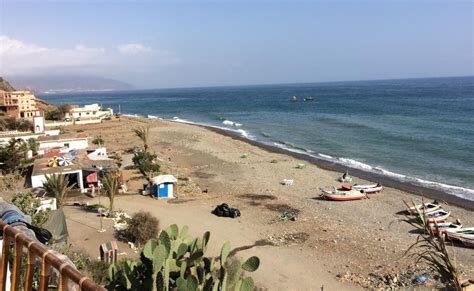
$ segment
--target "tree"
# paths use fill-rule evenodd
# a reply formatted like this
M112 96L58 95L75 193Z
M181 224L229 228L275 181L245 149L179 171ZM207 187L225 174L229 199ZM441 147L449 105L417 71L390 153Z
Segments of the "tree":
M56 199L58 209L61 208L68 191L72 189L73 185L69 186L69 179L65 175L57 174L46 175L46 181L43 186L47 193L53 195Z
M116 194L118 194L119 188L119 183L117 175L114 173L107 173L101 180L103 187L105 193L109 200L109 216L114 210L114 199Z
M134 132L137 137L143 142L144 151L146 152L148 150L149 144L148 145L149 139L149 127L139 127L141 128L134 129Z
M23 164L24 160L26 160L25 153L22 148L20 142L12 138L7 145L0 148L0 163L2 163L3 169L6 173L11 173L21 169Z
M160 168L160 166L157 161L157 155L153 153L151 153L147 151L140 151L136 153L135 153L133 158L132 159L134 165L138 168L142 175L144 175L149 181L153 175L159 172Z
M61 104L54 110L45 112L45 119L50 120L61 120L65 118L66 113L67 113L70 111L71 107L71 105L67 104Z

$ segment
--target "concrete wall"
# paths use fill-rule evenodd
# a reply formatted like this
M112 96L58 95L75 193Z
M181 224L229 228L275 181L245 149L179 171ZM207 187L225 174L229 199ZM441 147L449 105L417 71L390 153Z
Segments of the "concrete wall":
M100 123L103 121L100 119L85 119L87 120L73 121L51 121L47 123L45 123L45 127L54 127L67 126L75 124L91 124Z
M43 141L38 142L40 143L39 148L42 149L58 147L65 147L73 149L85 149L88 147L88 143L87 138L83 138L85 139L69 140L63 140Z
M31 176L31 182L32 188L41 187L43 187L44 183L45 181L46 183L46 175L34 175L36 176ZM82 170L77 170L79 171L67 172L61 172L61 174L75 174L79 176L77 178L79 185L77 185L80 189L84 189L83 182L83 175Z

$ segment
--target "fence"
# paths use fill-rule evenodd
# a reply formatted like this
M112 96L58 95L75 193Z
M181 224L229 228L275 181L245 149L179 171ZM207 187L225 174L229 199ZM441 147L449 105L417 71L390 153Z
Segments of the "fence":
M22 288L26 291L32 290L33 286L33 279L37 260L41 260L41 266L39 266L40 275L39 288L38 290L43 291L48 290L51 272L53 268L57 270L59 274L58 283L58 289L63 291L68 290L69 283L75 283L79 287L78 290L106 290L93 281L80 273L68 263L62 260L40 243L30 239L20 231L6 224L0 220L0 227L3 231L3 240L2 255L0 263L0 291L6 291L8 276L9 255L11 250L11 243L13 240L13 261L10 282L11 290L20 290L20 282L22 258L26 249L27 253L26 260L26 270L23 280L24 284Z

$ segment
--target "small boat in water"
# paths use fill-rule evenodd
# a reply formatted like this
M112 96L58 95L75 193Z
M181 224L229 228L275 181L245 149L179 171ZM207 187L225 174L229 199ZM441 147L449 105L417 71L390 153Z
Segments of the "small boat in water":
M356 184L352 186L352 189L358 190L362 190L367 194L373 194L379 192L383 190L383 186L380 184L368 184L362 185Z
M446 221L450 215L450 212L448 212L442 209L438 209L438 210L433 211L425 214L428 221L428 222L432 223L436 222L437 223Z
M322 193L321 194L325 199L335 201L345 201L358 200L367 199L368 198L364 191L360 191L352 189L353 190L337 189L334 186L332 190L323 188L320 188L320 189Z
M474 247L474 227L467 227L469 228L448 229L446 231L446 235L448 239L452 240L456 240L461 242L465 245L469 247Z
M296 96L292 96L290 99L290 101L297 101L298 100Z
M314 101L314 97L310 96L306 97L305 96L304 101Z

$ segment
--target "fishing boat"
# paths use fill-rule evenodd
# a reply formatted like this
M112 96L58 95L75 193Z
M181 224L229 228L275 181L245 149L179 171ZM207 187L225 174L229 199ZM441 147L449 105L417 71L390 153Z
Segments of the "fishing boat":
M456 240L461 242L465 245L469 247L474 247L474 227L469 227L467 228L451 229L447 229L446 231L446 235L448 239L452 240Z
M383 190L383 186L380 184L368 184L362 185L356 184L352 186L352 189L359 190L365 190L363 191L367 194L371 194L379 192L382 190Z
M408 212L412 214L417 214L416 208L419 212L423 212L428 213L435 211L441 208L441 206L438 201L435 200L435 201L427 203L420 204L415 206L411 206L409 205L404 201L408 209Z
M448 212L442 209L438 209L438 210L433 211L425 214L428 221L428 222L432 223L436 222L436 223L440 222L444 222L450 215L450 212Z
M339 201L346 201L357 200L366 199L368 198L366 194L362 191L354 190L355 189L350 190L336 189L334 186L332 190L321 188L320 189L322 193L321 194L326 200Z
M304 101L314 101L314 97L310 96L306 97L305 96Z
M434 223L430 223L430 227L433 233L438 235L441 236L445 235L446 231L448 230L452 230L461 229L462 227L462 225L460 221L458 220L455 222L446 222Z

